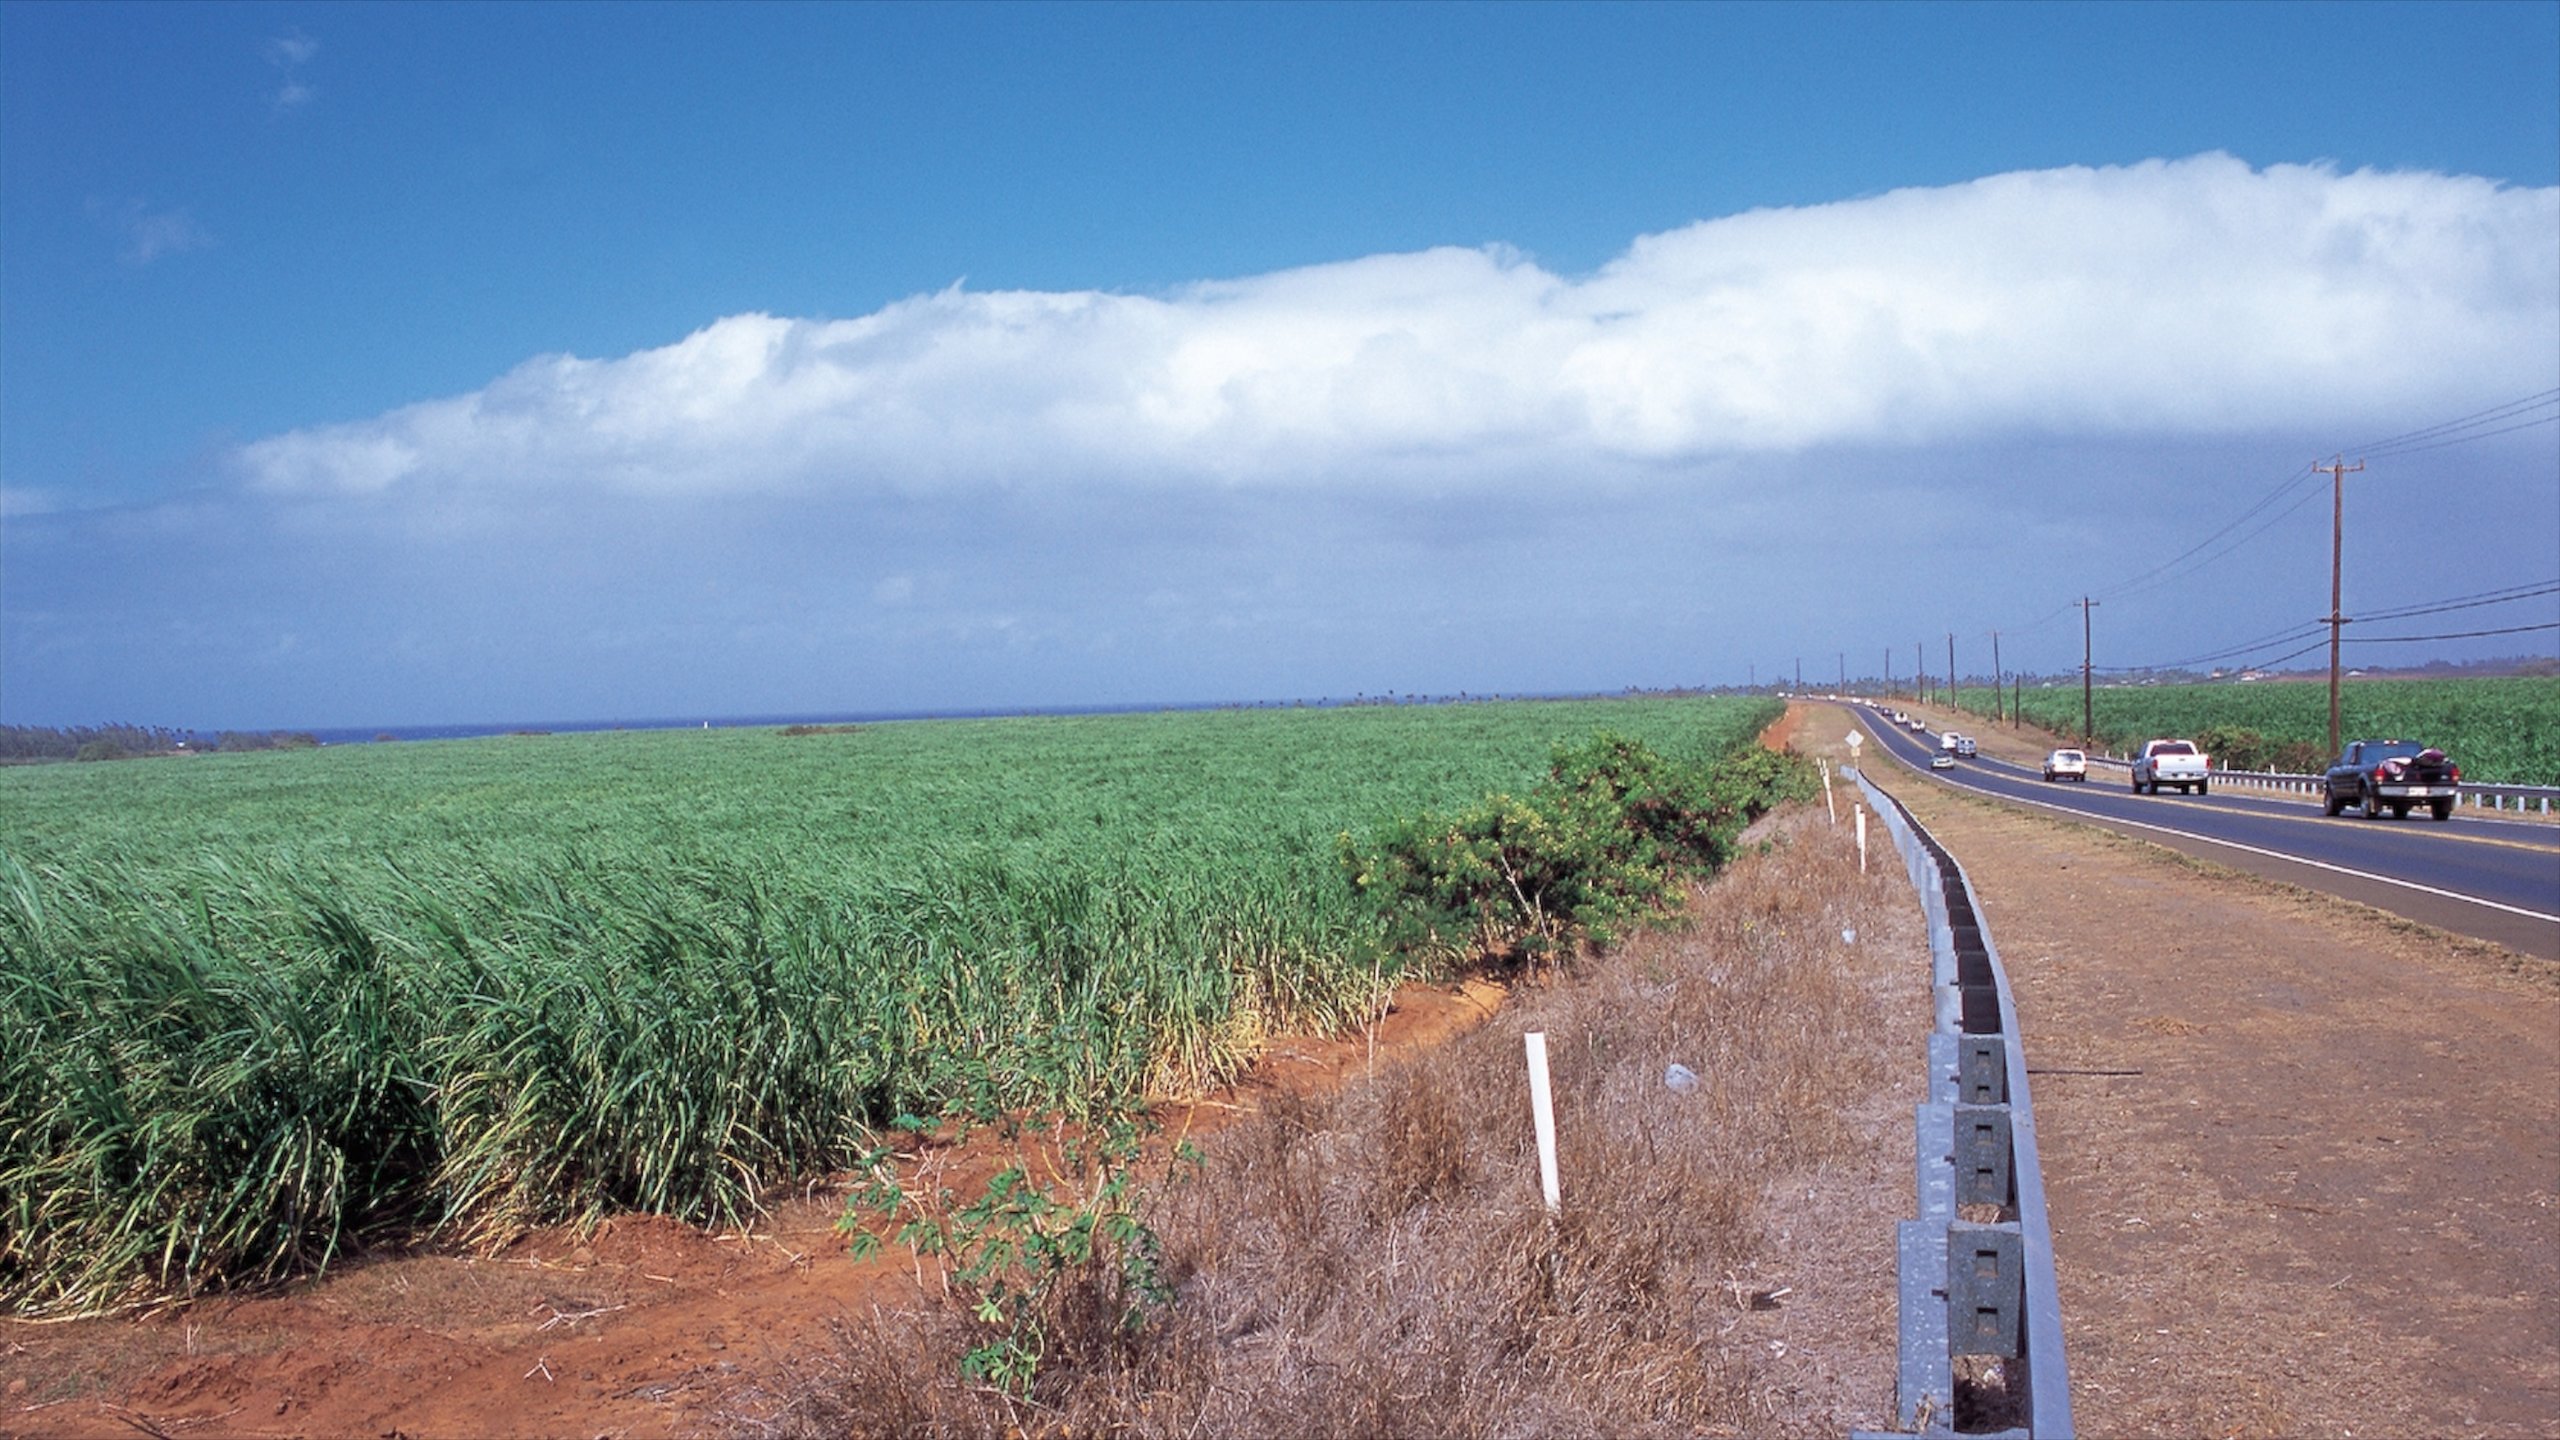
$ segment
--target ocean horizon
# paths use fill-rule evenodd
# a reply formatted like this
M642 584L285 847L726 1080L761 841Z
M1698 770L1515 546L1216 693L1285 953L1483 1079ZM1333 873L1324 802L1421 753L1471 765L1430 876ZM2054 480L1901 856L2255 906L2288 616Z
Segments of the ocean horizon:
M1708 693L1704 690L1632 688L1605 692L1476 693L1428 696L1392 694L1271 700L1183 701L1041 706L998 706L932 710L823 712L724 716L700 715L607 720L529 721L322 727L278 727L276 733L307 734L325 745L464 739L533 734L567 734L692 729L771 728L792 725L880 724L982 719L1091 716L1232 710L1321 709L1384 705L1438 705L1502 701L1540 701L1614 698L1627 695Z

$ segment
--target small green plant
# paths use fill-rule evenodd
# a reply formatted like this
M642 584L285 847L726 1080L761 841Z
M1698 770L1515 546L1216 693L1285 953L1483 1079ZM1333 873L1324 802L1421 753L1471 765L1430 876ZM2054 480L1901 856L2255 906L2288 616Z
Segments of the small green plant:
M948 1188L913 1189L900 1180L895 1146L879 1146L864 1158L863 1175L839 1223L857 1259L878 1252L876 1221L899 1221L894 1238L918 1256L934 1256L948 1284L961 1293L982 1335L960 1360L961 1374L1018 1399L1028 1399L1044 1365L1063 1349L1128 1338L1173 1298L1159 1238L1139 1213L1137 1181L1151 1124L1141 1115L1114 1117L1083 1138L1063 1138L1038 1162L1049 1178L1036 1179L1033 1160L1018 1160L996 1172L976 1198L962 1205ZM935 1123L902 1114L896 1127L921 1140L937 1128ZM1186 1143L1174 1148L1173 1164L1197 1165L1199 1154Z

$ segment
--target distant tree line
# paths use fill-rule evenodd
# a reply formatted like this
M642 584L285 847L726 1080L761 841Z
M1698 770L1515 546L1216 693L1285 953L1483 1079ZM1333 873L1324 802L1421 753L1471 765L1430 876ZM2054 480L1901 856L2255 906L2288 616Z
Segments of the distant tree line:
M0 763L115 760L188 752L239 751L316 748L320 742L310 733L279 731L222 731L209 738L197 732L162 727L110 723L96 726L56 727L0 725Z

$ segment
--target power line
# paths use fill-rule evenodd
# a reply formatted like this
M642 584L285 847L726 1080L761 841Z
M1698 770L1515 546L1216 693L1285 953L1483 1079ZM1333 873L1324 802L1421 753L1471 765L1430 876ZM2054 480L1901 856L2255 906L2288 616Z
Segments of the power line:
M2290 643L2304 632L2282 630L2264 639L2166 666L2095 667L2087 653L2090 607L2100 599L2126 599L2162 587L2232 555L2309 504L2322 487L2304 482L2321 477L2327 468L2313 463L2286 474L2249 506L2184 550L2151 568L2062 604L2027 624L1995 627L2016 637L2037 633L2075 607L2082 609L2084 624L2084 680L2094 670L2172 669L2243 654L2258 646ZM2376 439L2352 448L2368 459L2397 457L2468 443L2560 422L2560 387L2527 395L2444 421ZM2560 581L2535 583L2384 611L2363 618L2373 620L2408 618L2560 593ZM2344 622L2334 595L2330 614L2319 623L2331 630L2333 648L2345 639L2336 630ZM2560 627L2534 626L2449 634L2439 638L2456 639ZM2333 501L2342 502L2339 474L2329 474ZM2260 665L2278 665L2307 652L2298 651ZM2333 553L2333 591L2337 557Z
M2545 622L2537 624L2469 632L2457 632L2437 635L2380 637L2370 636L2351 636L2344 639L2346 645L2373 643L2407 643L2472 638L2560 629L2560 622ZM2270 670L2325 648L2328 643L2325 636L2308 645L2271 659L2258 661L2239 668L2250 670ZM2172 667L2143 667L2148 668L2176 668Z
M2311 501L2320 487L2302 484L2323 472L2308 464L2287 474L2259 499L2192 546L2160 564L2095 592L2103 598L2129 598L2225 558ZM2395 456L2460 444L2560 420L2560 389L2551 389L2502 403L2463 416L2387 437L2353 448L2371 458ZM2019 634L2039 629L2073 608L2076 602L2066 602L2031 625L2003 628ZM2236 533L2298 488L2290 503L2244 532ZM2551 414L2518 420L2536 410L2550 410Z
M2096 667L2110 673L2132 673L2145 671L2178 670L2244 655L2305 638L2315 633L2325 632L2326 622L2322 620L2295 627L2209 653L2174 661L2140 665Z
M2317 485L2307 488L2289 505L2218 551L2177 574L2161 574L2157 571L2150 572L2160 578L2139 584L2129 582L2104 592L2111 598L2121 599L2148 592L2223 558L2267 530L2287 519L2319 495ZM2245 513L2208 539L2208 545L2248 518Z
M2398 452L2402 447L2435 448L2431 443L2441 437L2495 423L2535 409L2560 406L2560 388L2544 391L2448 421L2348 447L2369 455ZM2460 435L2460 439L2485 438L2489 434L2507 433L2508 429L2549 422L2548 417L2542 420L2526 421L2524 425L2491 430L2479 435Z
M2356 617L2365 621L2393 620L2515 602L2544 595L2560 594L2560 580L2527 586L2509 587L2509 592L2492 592L2477 596L2458 597L2444 602L2422 602L2412 606L2375 612Z
M2428 444L2404 446L2384 451L2372 458L2392 458L2456 445L2544 425L2560 422L2560 411L2551 415L2500 428L2462 435Z
M2280 499L2286 491L2316 473L2311 466L2306 465L2287 475L2253 505L2191 547L2159 565L2120 582L2100 592L2111 599L2134 592L2132 588L2158 577L2212 545ZM2303 502L2297 498L2295 505L2280 514L2287 514Z
M2511 627L2431 635L2376 637L2378 636L2357 636L2345 642L2352 644L2381 643L2404 643L2474 638L2552 630L2560 630L2560 620Z
M2271 660L2262 661L2243 668L2261 670L2272 669L2304 655L2313 653L2325 647L2326 638L2315 641L2310 645Z
M2387 621L2516 602L2560 592L2560 577L2436 600L2421 601L2352 618L2362 622ZM2292 642L2326 630L2328 622L2325 617L2212 651L2176 660L2148 664L2094 667L2110 674L2187 669L2197 665L2239 657ZM2474 634L2518 633L2540 627L2529 626L2516 630L2492 630L2440 638L2470 638ZM2349 636L2343 643L2361 643L2360 638Z

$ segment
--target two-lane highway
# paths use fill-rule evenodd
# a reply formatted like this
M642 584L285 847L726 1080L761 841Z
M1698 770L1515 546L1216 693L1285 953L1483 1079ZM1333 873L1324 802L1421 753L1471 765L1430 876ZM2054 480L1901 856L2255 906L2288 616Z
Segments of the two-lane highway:
M1846 708L1875 743L1869 747L1943 783L2149 839L2203 858L2357 900L2437 927L2490 940L2527 954L2560 961L2560 828L2467 817L2447 821L2326 818L2300 802L2233 794L2135 796L2124 783L2048 784L2037 771L1986 758L1959 760L1952 772L1926 769L1939 737L1898 728L1884 715L1854 705Z

